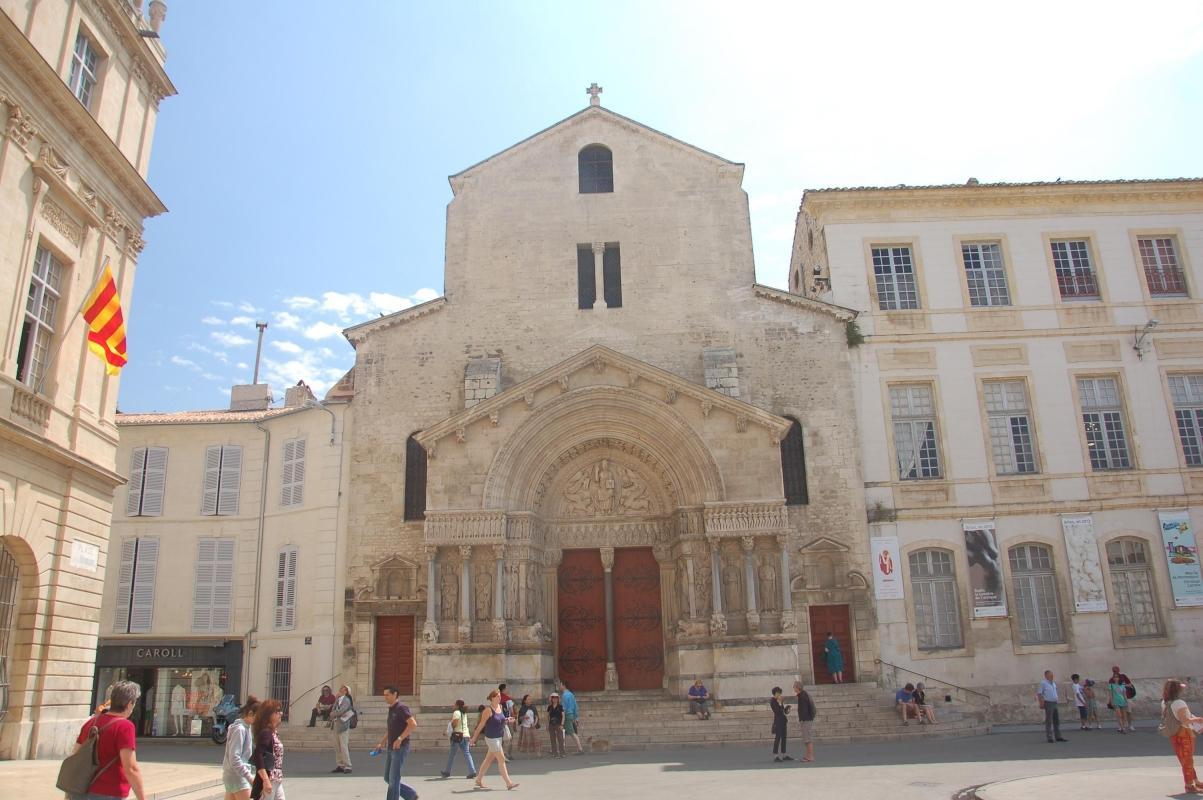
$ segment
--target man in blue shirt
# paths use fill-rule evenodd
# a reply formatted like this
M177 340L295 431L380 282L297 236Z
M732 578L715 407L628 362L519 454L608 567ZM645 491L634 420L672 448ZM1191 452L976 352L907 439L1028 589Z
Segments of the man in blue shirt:
M914 684L908 683L901 689L897 690L895 697L896 707L899 711L904 725L909 725L909 718L913 717L919 719L919 711L914 699Z
M695 714L699 720L710 719L710 713L708 709L708 703L710 696L708 692L704 686L701 678L697 678L688 691L688 695L690 699L689 708L689 713Z
M561 679L558 683L561 696L561 704L564 709L564 734L572 736L578 749L578 755L583 755L583 748L579 736L579 708L574 695Z
M1036 695L1038 702L1044 713L1046 737L1049 743L1068 741L1061 736L1059 714L1059 700L1058 691L1052 671L1046 670L1044 674L1044 679L1040 684Z
M410 751L410 736L418 724L410 710L400 699L398 687L390 685L383 689L383 698L388 706L387 729L385 734L377 745L376 752L382 751L386 752L384 779L388 786L386 793L386 800L417 800L418 794L413 788L400 781L400 774L405 760Z

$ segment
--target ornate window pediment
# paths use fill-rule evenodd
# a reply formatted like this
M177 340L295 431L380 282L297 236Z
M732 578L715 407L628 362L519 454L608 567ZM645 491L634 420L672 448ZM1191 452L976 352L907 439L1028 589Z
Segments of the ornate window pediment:
M402 600L419 600L418 581L418 565L395 554L371 566L374 590L374 599L383 600L391 599Z

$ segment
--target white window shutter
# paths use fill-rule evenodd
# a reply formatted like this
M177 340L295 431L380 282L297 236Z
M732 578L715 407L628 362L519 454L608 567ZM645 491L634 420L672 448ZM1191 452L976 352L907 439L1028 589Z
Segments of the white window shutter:
M210 538L200 538L198 542L197 561L195 581L192 630L196 632L206 632L211 629L212 619L216 554L218 540Z
M148 516L161 516L163 512L165 485L165 479L168 456L168 448L160 447L149 447L146 452L144 479L142 490L141 515Z
M227 445L221 447L220 479L217 502L217 515L237 515L239 510L240 481L242 461L242 447L235 445Z
M234 539L218 539L217 543L213 587L213 600L211 626L210 630L214 632L226 632L230 629L232 612L233 587L236 543Z
M275 630L292 630L295 626L297 566L297 548L293 546L280 550L278 554L276 596L274 626Z
M305 474L305 461L306 441L302 439L293 439L285 442L284 449L281 482L281 506L289 506L300 505L303 501L303 490Z
M153 612L159 541L155 536L137 539L136 561L134 568L132 598L129 629L130 634L150 632L153 621Z
M144 471L146 456L146 448L133 448L131 455L129 475L127 486L127 505L126 512L127 516L138 516L141 512L144 482Z
M222 446L211 446L206 448L204 472L203 494L201 515L209 516L217 514L218 500L218 493L220 481Z
M129 633L130 594L133 581L136 539L128 538L121 541L120 562L118 573L118 583L113 628L115 633Z

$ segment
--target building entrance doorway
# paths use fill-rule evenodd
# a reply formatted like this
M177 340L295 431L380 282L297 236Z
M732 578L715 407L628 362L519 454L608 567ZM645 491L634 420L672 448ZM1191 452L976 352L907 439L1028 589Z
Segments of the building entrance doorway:
M395 685L402 695L414 695L414 653L415 619L413 615L401 616L376 616L375 647L374 694L380 694L386 686Z
M828 632L833 633L839 645L843 658L843 682L848 683L855 682L855 677L849 605L829 605L827 606L813 606L809 607L810 635L814 675L816 684L828 684L834 682L825 657L824 648Z

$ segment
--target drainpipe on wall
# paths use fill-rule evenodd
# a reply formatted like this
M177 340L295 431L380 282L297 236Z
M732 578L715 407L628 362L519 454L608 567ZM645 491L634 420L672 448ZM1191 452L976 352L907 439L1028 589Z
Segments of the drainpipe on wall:
M331 680L342 677L340 668L338 650L340 645L337 637L338 619L340 613L344 613L337 592L335 592L334 605L332 612L332 624L331 663L330 668ZM343 460L344 448L340 447L339 452L336 488L335 544L339 544L337 540L339 521L341 515L342 497L341 481L343 468ZM336 429L337 415L322 402L315 399L306 400L305 407L319 409L331 415L330 439L329 443L332 447L336 445ZM344 565L339 563L341 552L336 546L336 557L335 587L339 576Z
M252 624L246 635L247 646L245 655L244 676L244 696L250 693L251 665L252 651L256 646L260 609L261 574L265 527L265 518L271 434L269 430L263 427L259 421L253 425L264 434L264 450L261 480L261 491L258 515Z

